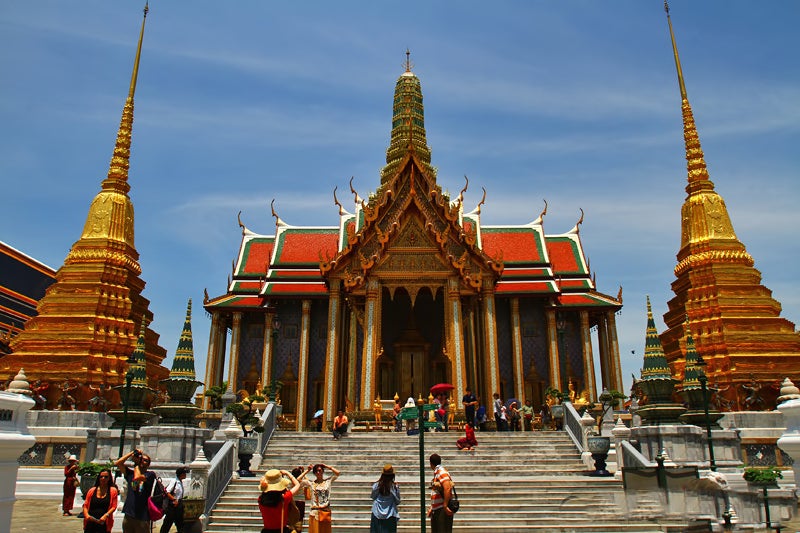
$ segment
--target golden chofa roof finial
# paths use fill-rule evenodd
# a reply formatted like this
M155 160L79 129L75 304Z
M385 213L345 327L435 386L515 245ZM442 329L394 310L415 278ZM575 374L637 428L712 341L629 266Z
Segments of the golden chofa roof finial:
M410 51L407 47L406 54L406 60L404 64L405 70L405 72L411 72L414 65L413 64L410 60Z

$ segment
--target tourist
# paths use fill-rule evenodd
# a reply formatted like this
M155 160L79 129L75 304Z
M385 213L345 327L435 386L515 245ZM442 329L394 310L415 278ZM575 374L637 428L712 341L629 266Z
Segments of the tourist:
M271 469L267 471L261 479L259 484L262 492L258 499L258 504L264 526L260 533L285 533L287 526L289 530L296 527L296 522L299 517L298 511L293 501L293 496L300 487L299 481L290 473L284 470Z
M475 416L476 408L478 404L477 398L471 391L470 387L467 387L464 395L462 398L462 404L464 408L466 421L474 427L476 423L475 420Z
M160 529L160 533L168 533L172 525L175 524L178 533L183 533L184 511L184 501L183 503L184 491L183 480L187 477L189 470L185 467L180 467L176 469L176 478L166 487L165 514L162 525Z
M520 418L521 418L518 407L516 401L512 401L508 409L507 415L510 428L510 431L516 432L517 431L521 431L520 424Z
M482 433L488 430L486 424L487 422L486 407L480 404L480 398L481 397L477 396L477 401L478 407L475 414L475 423Z
M446 469L441 465L441 457L435 453L430 456L429 461L430 465L434 472L434 476L431 485L431 505L427 514L431 521L431 533L452 533L453 527L453 514L447 506L452 494L452 481L450 476Z
M336 440L340 439L343 434L346 433L348 426L348 419L341 409L339 410L333 422L333 439Z
M291 475L296 478L300 484L300 486L297 492L302 491L302 498L295 498L295 504L299 513L299 521L302 523L305 517L305 501L311 499L311 486L309 480L305 478L305 470L301 465L291 470Z
M150 521L147 502L152 493L154 485L157 480L155 473L148 470L152 459L140 450L134 450L116 460L115 465L121 472L127 484L127 494L123 506L123 518L122 529L123 533L150 533ZM126 464L127 459L131 459L135 466L131 467Z
M529 399L527 399L522 407L520 407L519 411L522 417L523 427L523 431L532 431L533 412L533 408Z
M456 445L459 450L472 450L478 444L476 439L473 425L468 421L465 426L465 437L461 438L457 440Z
M504 432L509 431L509 425L508 420L507 409L505 405L501 405L500 410L500 421L499 419L500 425L498 431L502 431Z
M416 418L410 418L406 420L406 431L407 435L417 434L416 429ZM408 408L417 407L413 397L410 396L405 403L404 408Z
M398 506L401 502L399 487L395 480L395 474L391 464L385 464L380 477L372 486L371 497L373 501L370 526L370 533L396 533L397 529L397 523L399 519Z
M63 485L62 512L63 516L72 516L71 509L72 511L77 486L79 486L79 481L77 476L78 464L78 458L74 455L69 455L67 462L64 468L64 474L65 478Z
M310 481L312 491L311 496L311 502L312 506L309 515L309 533L330 533L332 525L332 517L330 503L331 483L338 478L340 472L335 468L322 463L313 465L310 465L305 473L306 475L310 471L315 475L314 479ZM332 471L333 475L327 478L324 477L326 468Z
M97 476L94 487L90 488L83 505L84 527L84 533L111 533L114 524L113 516L117 507L118 495L118 490L112 479L112 473L110 469L102 469Z
M503 431L501 421L502 408L503 406L499 393L493 393L493 414L496 424L496 431Z
M402 408L399 397L395 398L395 403L393 409L393 418L395 422L395 426L394 431L398 432L402 431L402 420L400 417L400 415Z

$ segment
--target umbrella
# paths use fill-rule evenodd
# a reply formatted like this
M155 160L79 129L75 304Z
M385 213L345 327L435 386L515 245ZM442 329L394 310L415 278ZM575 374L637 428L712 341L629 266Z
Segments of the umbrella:
M516 403L517 404L517 408L519 408L521 404L520 403L518 399L514 398L511 398L507 400L506 404L507 408L511 406L512 403Z
M321 416L324 412L324 410L320 409L315 412L312 418L316 418Z
M454 385L447 383L440 383L431 387L430 392L431 394L436 395L443 393L448 392L454 389L455 387Z

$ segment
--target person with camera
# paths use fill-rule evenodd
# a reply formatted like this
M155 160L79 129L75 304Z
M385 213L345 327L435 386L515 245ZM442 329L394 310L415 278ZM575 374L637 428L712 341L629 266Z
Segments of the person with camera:
M189 470L185 467L180 467L176 469L176 477L166 488L166 498L164 502L165 508L165 514L160 533L168 533L174 523L178 533L183 533L184 509L183 499L184 495L184 491L183 480L187 477Z
M452 481L448 472L441 464L441 458L439 454L435 453L430 456L429 461L430 465L434 472L434 476L431 485L431 506L427 513L431 521L431 529L432 533L452 533L453 529L453 520L454 514L450 509L448 505L452 496Z
M150 533L150 520L148 512L147 500L150 496L157 478L155 473L148 470L152 459L140 450L134 450L119 458L114 465L120 470L127 484L127 491L122 511L124 516L122 524L122 533ZM126 464L129 459L133 462L133 467Z

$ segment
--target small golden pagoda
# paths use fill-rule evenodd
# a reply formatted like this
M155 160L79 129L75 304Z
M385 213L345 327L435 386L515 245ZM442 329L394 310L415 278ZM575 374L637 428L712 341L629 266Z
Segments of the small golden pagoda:
M62 267L57 271L55 283L50 286L38 304L38 315L26 323L23 331L13 339L10 346L13 353L0 358L0 372L13 376L23 365L30 379L50 383L48 405L52 407L60 384L68 379L81 385L73 393L80 408L84 408L89 395L88 385L104 384L110 387L123 384L127 367L126 360L136 347L140 324L152 322L153 317L148 300L141 295L146 283L140 277L139 255L134 244L134 212L129 193L128 175L133 119L134 97L147 11L145 7L129 91L124 107L108 174L90 207L81 237L72 247ZM144 331L146 379L148 387L156 388L159 380L168 377L168 369L160 365L167 352L158 345L158 334L147 327ZM116 393L111 406L120 404Z
M762 397L761 408L772 408L782 380L788 375L795 375L800 367L800 337L792 322L780 317L781 305L761 282L761 274L754 266L754 260L736 236L723 198L716 192L708 173L691 108L688 100L668 7L665 3L681 95L688 176L687 197L681 209L681 242L672 289L676 296L668 302L669 311L663 316L668 329L660 335L666 355L676 377L684 374L686 348L682 344L690 333L694 339L697 351L707 363L706 373L709 385L718 389L722 407L738 410L753 408L745 398L758 386Z

